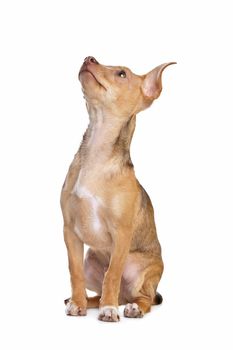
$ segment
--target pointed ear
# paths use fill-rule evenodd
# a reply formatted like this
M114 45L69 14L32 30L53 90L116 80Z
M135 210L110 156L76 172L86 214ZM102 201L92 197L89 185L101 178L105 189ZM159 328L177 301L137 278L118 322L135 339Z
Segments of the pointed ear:
M150 99L157 99L159 96L162 90L162 73L164 69L168 66L172 64L176 64L176 62L169 62L171 63L167 63L160 65L151 71L146 75L142 84L142 89L144 96Z

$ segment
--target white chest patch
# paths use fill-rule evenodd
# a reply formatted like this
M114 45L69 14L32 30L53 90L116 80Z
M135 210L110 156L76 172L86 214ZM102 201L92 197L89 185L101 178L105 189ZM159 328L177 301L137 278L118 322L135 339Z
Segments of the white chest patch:
M94 231L97 232L100 230L101 226L101 224L98 212L101 206L102 206L102 202L100 198L97 196L92 194L85 186L81 185L80 186L79 180L78 180L74 187L73 193L75 193L79 198L83 198L87 200L88 200L89 204L91 208L91 224Z

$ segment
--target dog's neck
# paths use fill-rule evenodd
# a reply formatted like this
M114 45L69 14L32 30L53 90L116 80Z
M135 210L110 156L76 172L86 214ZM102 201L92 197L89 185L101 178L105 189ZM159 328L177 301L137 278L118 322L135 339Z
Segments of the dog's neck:
M89 119L90 121L87 129L84 135L82 143L80 147L83 162L95 162L105 163L113 159L123 166L132 166L130 155L130 145L135 127L136 119L135 115L126 118L111 114L100 108L88 106Z

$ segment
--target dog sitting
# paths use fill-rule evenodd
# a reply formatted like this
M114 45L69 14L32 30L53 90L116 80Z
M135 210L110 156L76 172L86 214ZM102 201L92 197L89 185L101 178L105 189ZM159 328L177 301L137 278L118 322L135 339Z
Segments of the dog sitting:
M154 100L158 98L162 89L161 77L165 68L175 62L166 63L157 67L145 75L140 76L132 73L130 69L124 67L106 66L99 64L94 57L89 56L84 61L79 73L79 77L84 95L89 116L89 124L80 147L69 169L61 194L61 205L64 221L64 237L67 248L72 291L72 297L66 301L66 315L79 316L86 315L88 307L99 307L99 320L113 322L119 320L118 305L126 304L123 316L131 318L138 318L150 311L151 306L162 302L162 296L156 291L163 272L163 263L161 255L161 249L157 236L152 205L149 196L136 178L130 155L130 145L136 124L136 114L150 106ZM86 288L96 292L96 296L91 298L86 296ZM90 247L84 259L84 243Z

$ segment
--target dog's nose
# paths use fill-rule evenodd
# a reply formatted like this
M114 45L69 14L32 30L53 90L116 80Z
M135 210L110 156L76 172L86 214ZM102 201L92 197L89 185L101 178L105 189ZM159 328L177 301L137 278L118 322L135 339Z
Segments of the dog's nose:
M98 62L93 56L89 56L85 58L84 61L86 63L91 63L98 64Z

